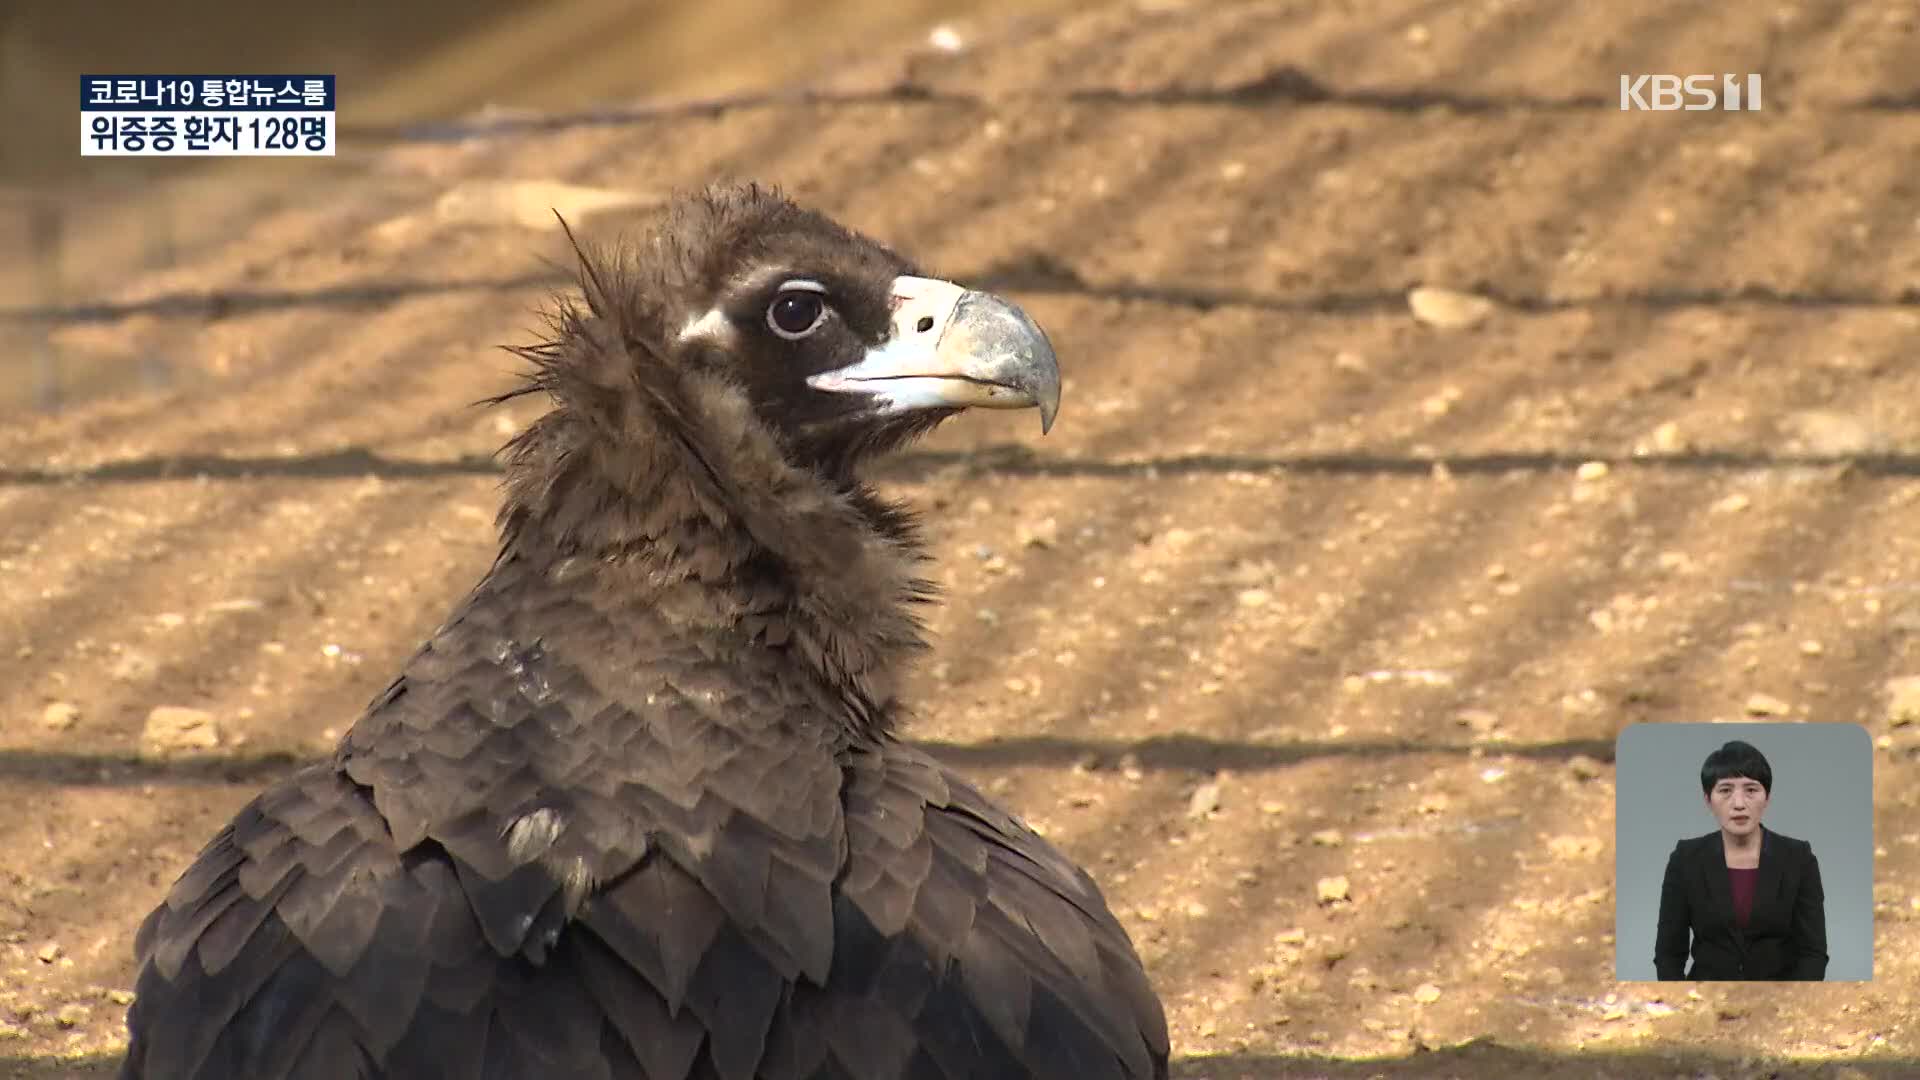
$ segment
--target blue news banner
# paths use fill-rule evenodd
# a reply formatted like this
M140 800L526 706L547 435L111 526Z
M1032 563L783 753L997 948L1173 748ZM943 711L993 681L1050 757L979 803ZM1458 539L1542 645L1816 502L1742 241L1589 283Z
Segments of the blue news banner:
M81 81L81 151L83 156L334 156L337 139L334 75L83 75Z

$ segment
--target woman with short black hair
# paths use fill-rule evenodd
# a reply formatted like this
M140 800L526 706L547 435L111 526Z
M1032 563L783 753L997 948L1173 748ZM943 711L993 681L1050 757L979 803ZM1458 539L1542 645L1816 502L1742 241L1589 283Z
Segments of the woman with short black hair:
M1749 743L1733 740L1708 755L1700 772L1703 800L1720 825L1713 833L1677 842L1665 869L1655 944L1655 967L1660 980L1823 980L1827 961L1823 892L1816 859L1809 843L1764 828L1760 822L1770 799L1773 775L1765 756Z

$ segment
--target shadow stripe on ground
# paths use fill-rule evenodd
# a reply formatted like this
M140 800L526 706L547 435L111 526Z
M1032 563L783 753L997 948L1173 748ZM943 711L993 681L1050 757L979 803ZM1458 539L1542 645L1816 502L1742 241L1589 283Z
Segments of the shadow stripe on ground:
M1436 455L1344 453L1281 455L1193 454L1126 460L1045 457L1017 444L970 451L922 451L905 453L872 472L874 480L916 483L943 469L959 468L973 475L1067 478L1152 479L1161 476L1288 472L1308 474L1429 477L1437 468L1461 475L1496 475L1568 471L1596 461L1614 468L1674 472L1736 472L1844 469L1861 476L1920 477L1920 453L1886 453L1851 455L1789 454L1734 450L1657 454L1620 454L1595 450L1511 451ZM276 478L323 480L375 477L388 480L500 475L502 468L492 456L470 455L442 461L394 457L357 446L321 454L262 457L183 455L128 459L82 468L0 468L0 485L39 486L158 482L193 479L238 480Z
M390 304L414 298L454 294L505 292L570 286L572 277L548 272L467 281L371 282L309 290L222 290L170 293L143 300L0 308L0 321L63 325L106 323L142 315L212 319L294 308L349 308ZM991 268L981 273L949 275L982 288L1041 296L1068 296L1105 301L1158 303L1203 311L1239 307L1286 312L1352 314L1404 312L1408 303L1406 290L1275 296L1241 290L1125 282L1094 284L1082 282L1069 271L1051 268L1042 273ZM1663 290L1548 297L1477 291L1508 309L1527 314L1545 314L1589 308L1666 310L1744 306L1796 309L1920 308L1920 286L1887 293L1785 291L1751 284L1740 289Z
M1188 734L1130 739L1075 738L1048 735L995 737L970 743L929 740L908 740L948 764L965 770L1022 767L1055 768L1083 765L1111 769L1125 756L1144 769L1209 773L1229 765L1238 771L1277 769L1321 758L1370 758L1394 755L1440 754L1462 756L1479 751L1537 760L1562 760L1581 755L1603 762L1613 759L1613 742L1606 739L1567 739L1544 742L1449 743L1412 739L1326 741L1300 740L1282 743L1252 742ZM166 759L126 754L0 749L0 779L53 786L125 786L158 783L258 783L326 759L282 751L244 752Z

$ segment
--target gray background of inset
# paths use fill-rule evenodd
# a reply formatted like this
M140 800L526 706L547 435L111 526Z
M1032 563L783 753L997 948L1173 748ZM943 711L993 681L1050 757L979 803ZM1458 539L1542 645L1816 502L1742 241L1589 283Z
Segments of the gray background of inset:
M1855 981L1872 979L1873 907L1872 739L1861 725L1839 723L1635 723L1622 731L1616 742L1616 978L1626 981L1655 981L1654 944L1662 880L1667 860L1678 841L1712 832L1719 826L1703 802L1698 774L1707 755L1729 740L1747 740L1765 756L1774 772L1769 803L1761 821L1767 829L1811 843L1824 888L1829 960L1826 981Z

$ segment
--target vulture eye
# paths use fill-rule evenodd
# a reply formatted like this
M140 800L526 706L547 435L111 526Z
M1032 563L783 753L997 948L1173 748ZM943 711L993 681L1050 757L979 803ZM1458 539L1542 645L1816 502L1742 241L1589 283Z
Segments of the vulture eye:
M769 305L766 316L769 327L782 339L797 340L815 332L826 320L828 310L822 287L813 282L795 281L785 284Z

